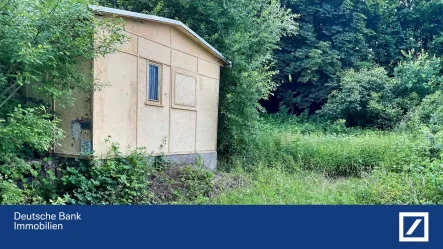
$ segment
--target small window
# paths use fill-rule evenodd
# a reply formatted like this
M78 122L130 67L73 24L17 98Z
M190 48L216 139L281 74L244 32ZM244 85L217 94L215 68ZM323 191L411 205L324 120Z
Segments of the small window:
M154 64L149 64L148 71L148 101L156 102L160 102L160 98L159 100L160 94L160 65Z

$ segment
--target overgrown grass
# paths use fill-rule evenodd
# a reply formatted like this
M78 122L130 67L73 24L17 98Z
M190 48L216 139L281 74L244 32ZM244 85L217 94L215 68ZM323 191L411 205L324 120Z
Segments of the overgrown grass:
M346 176L359 176L363 172L367 172L378 166L393 168L398 166L420 161L425 152L413 136L405 133L383 132L372 130L350 130L347 134L345 128L341 129L335 127L339 132L310 129L306 132L296 121L278 122L274 120L262 123L255 139L255 145L247 155L235 157L230 163L236 167L240 166L250 168L259 162L272 167L279 166L287 170L304 169L322 172L327 175Z
M352 178L328 178L319 173L313 172L308 172L288 173L279 168L267 168L263 167L248 176L251 178L251 183L244 187L237 189L229 190L211 199L205 198L198 200L198 204L212 204L235 205L240 204L249 205L272 204L358 204L359 200L357 195L359 186L358 179Z
M348 129L341 123L322 125L301 122L296 119L278 119L274 118L267 118L261 123L254 141L255 145L248 153L234 156L222 164L224 169L242 169L251 180L251 184L246 187L225 192L215 198L200 200L201 203L222 204L432 204L443 203L443 161L440 156L441 141L436 141L428 135L418 133L412 134L396 131L385 132L374 130Z

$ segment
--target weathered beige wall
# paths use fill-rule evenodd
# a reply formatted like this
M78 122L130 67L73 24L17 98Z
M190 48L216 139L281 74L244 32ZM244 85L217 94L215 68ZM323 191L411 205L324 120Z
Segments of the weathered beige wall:
M171 41L171 27L168 25L160 23L148 21L135 20L131 19L125 19L126 23L124 28L129 32L134 33L140 37L144 37L154 42L165 45L170 47Z
M68 155L79 155L81 151L81 142L92 142L92 105L92 93L77 93L75 96L75 101L73 107L64 107L60 106L59 101L55 100L55 109L56 117L61 119L60 126L65 132L65 138L59 141L55 141L56 143L54 152L59 154Z
M163 65L162 70L162 77L163 81L162 83L161 106L153 106L146 104L147 100L147 70L148 60L141 58L140 57L139 62L138 100L139 99L137 119L137 147L145 147L149 153L153 153L157 154L162 153L168 153L169 149L169 145L168 141L169 137L169 126L170 94L170 79L171 71L170 66Z
M171 49L168 47L154 42L144 38L139 38L139 46L140 56L149 59L154 60L161 63L168 64L169 66L171 59Z
M196 124L196 112L192 111L183 110L175 109L171 109L170 134L170 153L190 153L195 152Z
M136 121L137 117L137 111L136 107L137 103L137 57L126 53L121 52L102 58L96 59L94 63L94 70L97 78L102 82L109 84L109 86L105 87L101 91L95 92L93 100L93 148L97 155L102 155L107 152L108 147L106 147L105 139L111 136L111 141L119 143L123 151L136 148L136 139L137 135L136 130L137 125Z
M217 146L217 131L218 109L219 84L218 80L203 76L200 78L199 91L197 103L197 110L198 108L197 117L197 123L196 146L197 151L215 151Z
M147 151L156 154L180 154L215 151L217 138L219 78L220 72L220 60L192 39L174 27L149 21L139 21L126 19L126 30L130 39L122 47L118 53L95 61L94 68L97 77L102 81L108 82L110 86L99 92L95 93L93 101L93 114L94 118L93 135L93 147L97 154L102 154L106 152L104 141L111 134L111 141L118 142L124 148L146 147ZM153 103L147 99L147 67L150 62L161 65L161 98L160 103Z
M203 49L201 45L194 41L187 35L177 29L178 28L171 27L171 47L176 50L184 52L197 57L200 58L210 61L214 63L219 63L219 60L208 51L205 49Z

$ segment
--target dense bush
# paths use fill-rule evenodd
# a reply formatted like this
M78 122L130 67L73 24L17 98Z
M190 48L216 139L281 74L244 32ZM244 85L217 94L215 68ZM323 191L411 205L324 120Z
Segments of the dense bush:
M82 162L79 167L68 167L64 173L61 181L63 186L63 190L67 193L66 198L68 203L77 204L148 204L153 196L149 189L150 179L152 172L152 163L149 163L149 159L143 151L137 150L132 152L129 156L125 156L121 153L117 144L111 144L111 148L107 156L108 159L104 160L94 159L89 162Z
M329 100L328 96L334 88L330 84L335 82L342 72L351 69L358 70L365 67L372 68L371 65L377 64L386 69L392 75L393 69L402 61L409 57L403 51L414 50L419 53L426 52L437 57L443 55L443 15L441 15L443 4L442 0L371 0L359 1L345 0L281 0L282 5L301 15L298 21L300 30L299 35L281 38L282 49L276 51L277 65L279 73L275 78L280 84L275 96L265 105L271 112L275 112L284 105L289 112L298 115L306 111L311 114L315 113ZM402 75L416 77L412 71ZM422 70L415 70L416 74ZM420 81L417 86L423 85Z
M351 69L342 74L336 90L332 92L325 106L318 113L328 120L333 120L342 119L346 120L348 126L374 127L378 128L387 129L397 126L401 120L408 116L404 116L419 106L424 98L436 92L441 88L442 78L440 75L441 65L441 60L435 57L431 57L425 53L415 57L410 53L407 60L399 64L394 70L394 77L388 76L388 72L379 66L372 69L362 69L358 71Z
M436 92L425 97L420 105L412 109L403 119L398 128L407 130L411 132L421 132L425 131L430 134L440 134L443 129L443 93L440 91L436 91Z
M401 112L393 100L391 89L394 84L394 80L388 76L386 70L380 67L370 69L363 69L359 71L351 70L344 72L338 85L338 90L332 92L327 103L319 113L325 116L329 120L343 119L347 121L347 125L352 126L364 126L391 127L400 120Z
M0 204L49 204L59 199L57 192L57 180L53 171L50 170L48 164L45 165L38 162L26 162L21 159L15 159L7 165L3 165L0 168Z
M441 89L441 83L443 83L443 79L440 73L441 68L442 70L441 59L434 56L430 56L426 53L423 53L416 56L411 52L406 57L405 61L400 62L398 66L394 70L394 74L396 81L392 91L394 96L399 99L403 100L403 109L409 110L413 107L417 106L424 97L435 92L437 90Z
M15 205L24 204L25 202L24 198L25 199L23 191L18 187L16 183L11 180L5 180L0 174L0 204L5 205Z
M24 148L27 147L30 151L35 150L39 152L45 152L54 146L54 139L60 139L63 135L63 131L57 127L58 121L55 119L51 121L52 116L42 107L38 108L32 108L24 109L19 106L15 108L13 113L7 115L7 123L2 127L0 127L0 165L18 156L23 157L25 152Z
M10 165L0 167L0 204L84 204L88 205L115 204L159 204L185 202L190 202L203 197L209 197L214 189L214 173L202 168L202 165L193 166L187 165L180 166L174 165L161 158L152 157L142 149L137 149L127 156L121 153L117 144L111 144L107 159L98 159L70 160L58 165L63 171L56 170L51 160L27 162L17 159ZM56 177L54 172L58 172L61 177ZM197 157L196 162L200 162Z

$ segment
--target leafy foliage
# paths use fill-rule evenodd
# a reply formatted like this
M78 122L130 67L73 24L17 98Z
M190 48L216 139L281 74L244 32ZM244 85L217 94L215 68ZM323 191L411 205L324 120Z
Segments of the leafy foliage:
M420 0L408 1L386 0L353 1L345 0L321 0L317 1L301 0L283 0L282 5L291 9L295 13L300 14L299 24L300 32L298 36L287 37L282 39L282 49L276 52L278 73L275 80L282 84L276 92L276 96L264 104L270 112L284 111L298 115L306 111L311 114L322 108L329 98L329 94L334 90L338 79L343 71L351 69L357 71L364 67L372 68L375 64L385 68L391 77L393 70L401 61L410 59L411 55L403 51L416 51L414 55L427 53L441 57L443 50L441 49L443 28L443 19L441 13L443 3L438 0ZM396 73L403 73L401 64ZM422 66L421 61L417 61L415 66ZM428 80L423 78L419 85Z
M101 160L95 159L91 161L91 164L83 164L78 168L68 167L61 180L65 190L68 194L66 197L68 203L77 204L146 204L150 202L151 194L149 190L150 178L152 171L149 166L148 159L143 151L138 150L134 151L127 157L120 153L118 144L111 143L111 148L107 156L108 160Z
M20 107L15 108L14 112L8 115L8 121L5 127L0 127L0 139L2 142L0 145L0 164L16 156L25 146L29 146L40 152L48 151L53 145L54 139L60 139L63 135L63 131L57 127L58 121L56 120L50 121L51 115L47 114L44 108L32 108L24 109Z
M93 58L111 53L121 44L125 37L121 31L123 27L118 19L106 19L94 18L94 14L89 8L90 0L60 0L38 1L26 0L22 1L6 0L0 0L0 7L0 103L0 113L8 113L8 107L14 106L14 102L5 107L4 105L10 99L20 97L15 94L21 86L26 85L34 86L36 90L49 97L57 98L60 103L69 104L72 99L72 92L76 90L89 91L93 89L93 80L92 73L84 70L84 65Z
M151 190L154 194L153 203L171 203L192 202L196 200L210 196L214 187L214 174L200 167L184 166L179 167L173 166L161 170L157 170L154 174L152 180Z
M275 79L282 83L277 93L277 98L272 101L278 101L290 109L291 113L299 114L305 110L312 111L318 110L326 100L331 89L327 84L334 81L338 74L344 69L352 67L358 67L362 62L371 61L372 53L369 49L369 45L366 39L370 32L366 25L366 17L364 13L364 1L335 0L331 1L285 0L282 4L289 8L295 13L300 14L299 24L300 32L298 36L293 36L282 39L282 49L276 52L278 62L277 67L280 73ZM291 99L295 100L291 104Z
M119 205L150 204L161 204L183 202L192 202L200 198L209 197L216 187L214 181L214 173L198 166L185 165L181 166L174 165L161 158L156 158L147 154L144 149L137 149L128 156L122 154L118 145L109 141L110 145L110 150L107 155L107 159L92 158L85 160L79 159L68 161L55 167L53 159L46 159L42 161L26 161L15 158L6 165L0 166L0 204L9 204L13 205L26 204L54 204L58 205L65 204L100 205L106 204Z
M407 54L407 59L399 64L394 70L394 76L398 79L396 85L394 86L393 93L397 98L405 100L403 108L407 110L418 105L423 98L441 88L441 83L443 83L443 79L440 73L442 68L441 59L434 56L430 56L426 53L421 54L418 56L414 56L411 52Z
M441 60L435 57L431 57L425 53L414 58L410 52L408 60L400 63L394 70L394 77L390 77L387 71L380 67L369 69L364 68L358 71L351 69L342 74L335 90L330 95L328 101L322 110L318 112L329 120L345 119L348 126L374 127L386 129L397 126L407 113L421 104L422 99L441 88L442 76L440 75L441 65Z
M14 159L0 167L0 204L49 204L58 199L56 180L57 179L53 171L49 170L48 165L43 165L38 162L26 162L20 159Z
M384 123L391 124L399 120L401 112L391 101L393 96L391 89L394 84L393 80L388 76L386 71L382 67L371 69L365 68L358 72L351 69L343 73L338 85L338 89L332 92L326 105L320 112L321 115L325 115L329 120L342 119L346 120L348 125L353 126L374 126L383 125Z

